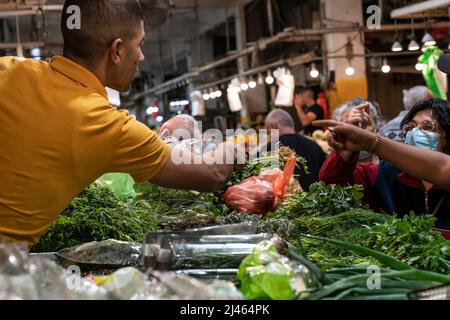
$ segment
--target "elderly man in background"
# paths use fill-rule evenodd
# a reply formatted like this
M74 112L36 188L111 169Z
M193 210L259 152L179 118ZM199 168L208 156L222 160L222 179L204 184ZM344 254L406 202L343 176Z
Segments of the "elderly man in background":
M406 137L404 132L402 131L401 124L402 121L411 109L417 104L423 101L429 100L433 98L433 94L427 87L423 86L417 86L407 90L403 91L404 99L403 97L404 110L395 118L382 127L379 132L381 136L385 137L398 142L404 143Z
M181 114L183 115L178 115L170 119L163 124L158 132L161 138L164 139L170 138L175 139L178 141L183 140L194 139L201 139L202 133L199 128L197 122L195 118L191 116L186 114Z
M306 159L309 173L307 174L301 165L298 165L294 174L300 178L298 178L303 190L308 191L311 184L318 181L319 173L322 166L326 158L324 153L319 145L313 141L295 132L295 124L293 119L289 113L280 109L275 109L266 117L265 124L268 131L275 130L279 130L280 142L282 146L288 147L295 151L298 156L305 158Z
M174 117L165 122L161 127L158 132L162 140L169 144L184 144L184 146L189 147L192 152L199 154L208 152L215 149L217 147L217 143L211 138L205 138L195 118L186 114L182 114Z

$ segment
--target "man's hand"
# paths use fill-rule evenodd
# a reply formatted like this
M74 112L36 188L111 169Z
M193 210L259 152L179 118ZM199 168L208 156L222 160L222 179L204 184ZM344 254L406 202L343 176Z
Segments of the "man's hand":
M370 111L370 105L367 103L356 107L352 109L349 115L349 117L346 123L354 125L359 127L363 129L366 129L370 124L371 126Z
M330 120L323 120L319 121L314 121L313 125L317 127L328 127L329 131L327 139L329 144L335 151L340 152L345 151L356 152L364 150L371 151L373 148L376 141L376 135L370 132L349 124Z

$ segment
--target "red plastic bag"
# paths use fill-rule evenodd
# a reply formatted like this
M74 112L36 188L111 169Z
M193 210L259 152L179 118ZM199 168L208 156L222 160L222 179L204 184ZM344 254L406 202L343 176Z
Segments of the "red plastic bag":
M285 193L285 188L294 172L296 164L296 160L295 156L291 156L287 162L284 171L277 169L267 171L256 177L251 177L232 187L228 188L224 196L224 202L237 211L252 214L264 216L269 212L275 209L279 201L283 200Z

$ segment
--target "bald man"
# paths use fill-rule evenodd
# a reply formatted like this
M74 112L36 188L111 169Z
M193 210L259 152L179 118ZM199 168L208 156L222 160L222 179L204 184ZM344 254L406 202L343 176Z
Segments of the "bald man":
M276 109L269 113L265 121L265 125L269 133L273 130L278 130L280 138L281 145L288 147L294 150L298 156L300 156L306 159L309 172L307 175L302 166L298 165L296 169L295 174L298 178L303 190L308 191L311 184L318 181L319 173L326 156L318 144L311 140L295 132L295 124L293 119L288 112L280 109Z
M183 114L174 117L165 122L158 131L159 135L163 138L167 137L171 137L177 140L199 139L200 141L202 138L202 133L199 128L197 122L194 117L189 115Z

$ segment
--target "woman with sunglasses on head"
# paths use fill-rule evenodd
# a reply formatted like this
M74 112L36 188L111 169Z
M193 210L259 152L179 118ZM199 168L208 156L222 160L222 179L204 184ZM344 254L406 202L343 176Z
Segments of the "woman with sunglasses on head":
M329 183L344 185L349 183L354 184L362 184L365 188L365 200L374 210L397 214L401 217L412 212L416 214L433 214L437 219L436 228L445 232L450 229L450 189L433 184L425 180L421 180L406 173L386 161L382 161L378 164L357 164L358 158L358 152L342 151L332 153L323 166L320 175L320 180ZM438 99L431 99L420 103L413 107L402 123L402 127L406 135L406 144L428 150L450 154L450 108L448 102ZM341 140L339 136L334 137L330 135L329 143L335 150L363 150L368 148L349 148L348 140L346 148L342 148ZM377 135L371 146L370 151L376 152L382 138ZM343 124L344 130L338 129L341 136L346 130ZM364 119L360 121L365 126Z

